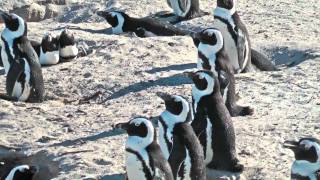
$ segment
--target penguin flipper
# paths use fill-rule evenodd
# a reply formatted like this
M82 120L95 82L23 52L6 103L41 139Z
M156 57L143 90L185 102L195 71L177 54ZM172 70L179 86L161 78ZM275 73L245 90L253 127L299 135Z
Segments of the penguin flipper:
M251 61L254 66L256 66L259 70L264 71L279 71L275 65L269 60L268 60L266 56L255 50L251 48Z
M21 59L21 61L15 61L11 66L7 75L6 80L6 88L7 92L11 97L11 94L14 88L16 82L22 74L24 72L24 68L22 64L19 62L23 62L25 61Z

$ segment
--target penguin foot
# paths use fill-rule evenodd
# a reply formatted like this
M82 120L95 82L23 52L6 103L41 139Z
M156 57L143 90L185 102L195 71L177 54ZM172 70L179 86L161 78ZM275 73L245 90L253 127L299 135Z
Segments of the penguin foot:
M237 163L230 168L231 173L232 172L239 173L243 172L244 168L244 167L241 163L240 165L238 161Z
M152 16L154 16L160 18L167 18L171 17L176 16L174 13L166 11L163 11L159 12Z
M249 106L241 107L243 106L235 106L235 108L234 108L230 111L230 115L233 117L240 116L248 116L253 115L254 111L254 109Z
M18 99L7 95L7 94L0 93L0 99L6 100L7 101L11 101L15 102L19 100Z

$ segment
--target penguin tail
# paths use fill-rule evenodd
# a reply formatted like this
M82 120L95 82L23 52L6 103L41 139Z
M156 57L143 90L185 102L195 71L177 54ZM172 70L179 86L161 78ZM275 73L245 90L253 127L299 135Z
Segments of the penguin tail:
M252 64L260 70L263 71L279 71L279 69L264 55L257 51L253 49L251 49L251 60Z
M243 172L244 168L245 167L241 164L238 163L234 165L230 170L233 172L239 173Z

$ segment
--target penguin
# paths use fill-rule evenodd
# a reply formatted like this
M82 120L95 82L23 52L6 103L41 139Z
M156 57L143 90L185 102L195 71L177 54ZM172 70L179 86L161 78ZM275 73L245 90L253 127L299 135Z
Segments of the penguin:
M200 70L196 72L186 72L185 74L193 81L192 90L193 107L194 115L194 119L191 124L202 145L205 156L205 163L208 168L233 172L238 173L242 172L244 168L242 164L240 164L236 153L235 134L233 125L230 114L226 107L220 92L220 85L218 79L213 72L206 70Z
M58 36L59 42L59 52L60 60L63 61L67 61L75 59L78 55L79 51L77 47L76 41L73 33L67 28L65 28L61 33L59 37Z
M25 180L32 179L37 180L35 179L47 180L52 179L58 176L60 170L58 161L54 161L54 157L50 155L45 151L40 151L33 154L27 155L23 152L14 151L10 150L4 150L0 149L0 180Z
M166 109L161 114L159 120L159 141L161 149L164 153L165 157L169 162L173 172L174 178L177 179L206 180L206 176L203 152L202 147L190 124L192 120L192 109L187 100L181 96L175 95L171 95L161 92L156 93L160 98L164 100Z
M24 165L20 165L15 167L9 172L9 174L8 175L3 177L2 179L0 176L0 179L7 180L32 180L34 176L38 171L38 168L35 166Z
M3 66L1 55L2 47L0 42L0 67L4 67Z
M168 162L164 157L164 156L157 141L156 129L155 129L150 120L142 117L138 117L133 119L126 123L120 123L115 125L114 128L120 128L126 130L128 134L128 136L125 147L126 155L126 164L127 180L150 180L157 179L174 180L173 176L172 171Z
M209 15L209 13L204 11L200 10L199 0L167 0L167 5L168 3L169 7L173 9L173 13L156 15L159 16L161 18L167 19L169 22L174 24L178 23L182 21L188 20L206 15Z
M6 85L7 95L1 95L2 99L17 101L38 102L42 102L44 97L44 86L42 72L40 63L36 53L27 37L27 25L22 18L15 14L9 14L4 12L0 12L1 17L5 23L5 28L2 33L1 36L2 49L1 53L4 66L7 75L6 80Z
M315 138L302 138L298 141L285 141L283 146L293 151L295 156L295 160L291 168L291 179L302 180L306 179L313 180L319 180L320 178L320 140L319 140Z
M99 11L98 10L97 15L104 18L112 27L112 33L115 34L120 34L126 32L135 32L138 37L161 36L182 36L190 34L189 30L184 30L180 29L169 23L165 22L152 18L144 17L146 18L134 18L127 15L126 13L118 11Z
M59 39L51 34L49 33L47 34L45 34L40 44L32 43L31 43L38 55L39 59L41 65L51 65L58 64L59 62Z
M254 51L254 60L251 56L251 43L249 37L249 33L244 24L241 20L236 10L235 4L236 0L217 0L217 6L214 10L214 18L213 27L214 27L220 30L224 38L225 48L235 72L236 73L242 73L255 71L252 63L255 63L257 68L268 71L273 71L277 69L273 64L262 55L256 51Z
M197 69L202 70L209 70L213 72L218 79L220 84L221 92L224 101L232 117L241 116L252 115L254 110L248 106L243 107L236 104L235 81L234 73L235 73L230 61L228 54L226 53L223 36L219 30L215 28L209 28L201 31L192 35L194 43L197 48L198 52L198 56Z

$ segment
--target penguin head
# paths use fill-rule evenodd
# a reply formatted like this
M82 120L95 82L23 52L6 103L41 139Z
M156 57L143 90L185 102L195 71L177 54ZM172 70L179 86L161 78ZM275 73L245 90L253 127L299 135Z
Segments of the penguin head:
M216 53L223 48L223 38L222 34L218 29L212 28L207 28L209 29L205 29L202 31L193 36L194 43L198 50L199 51L205 54L212 53Z
M129 16L123 12L119 11L98 11L97 14L98 15L104 18L112 27L113 34L120 34L124 32L124 22L128 20L129 18Z
M58 51L59 47L59 42L58 38L53 36L52 34L48 33L49 34L45 34L42 40L41 45L42 49L44 53L48 51L50 52L57 51Z
M174 124L178 123L187 122L191 121L191 114L190 107L188 102L184 97L176 95L172 95L165 93L161 92L157 92L157 96L161 98L165 102L165 106L166 110L160 115L167 124ZM172 122L166 122L169 121L171 121Z
M60 41L59 42L60 48L62 48L66 46L72 46L76 44L75 37L74 38L74 33L66 27L60 34L60 36L56 38Z
M10 40L24 36L28 35L27 34L27 25L25 21L19 16L13 13L7 13L0 10L0 16L3 20L5 24L5 28L2 34L3 37L8 40L10 39Z
M195 98L199 99L205 96L207 96L211 95L216 92L220 92L220 86L218 80L216 76L212 71L204 70L200 70L196 72L185 72L184 74L190 78L193 82L194 83L192 87L192 94L193 98Z
M134 150L138 151L145 148L149 145L154 141L156 140L156 134L155 129L151 122L151 121L146 118L142 117L138 117L128 121L130 122L116 124L115 127L116 128L124 129L128 133L128 137L126 145L126 147L130 148Z
M38 171L38 167L34 166L25 165L21 165L16 167L11 170L6 178L6 180L31 180L33 177Z
M231 10L235 8L235 6L236 0L217 0L217 6L225 9Z
M311 162L311 163L320 162L320 142L318 139L312 138L303 138L298 141L285 141L284 143L284 147L290 149L294 152L296 161L297 160L303 160Z

